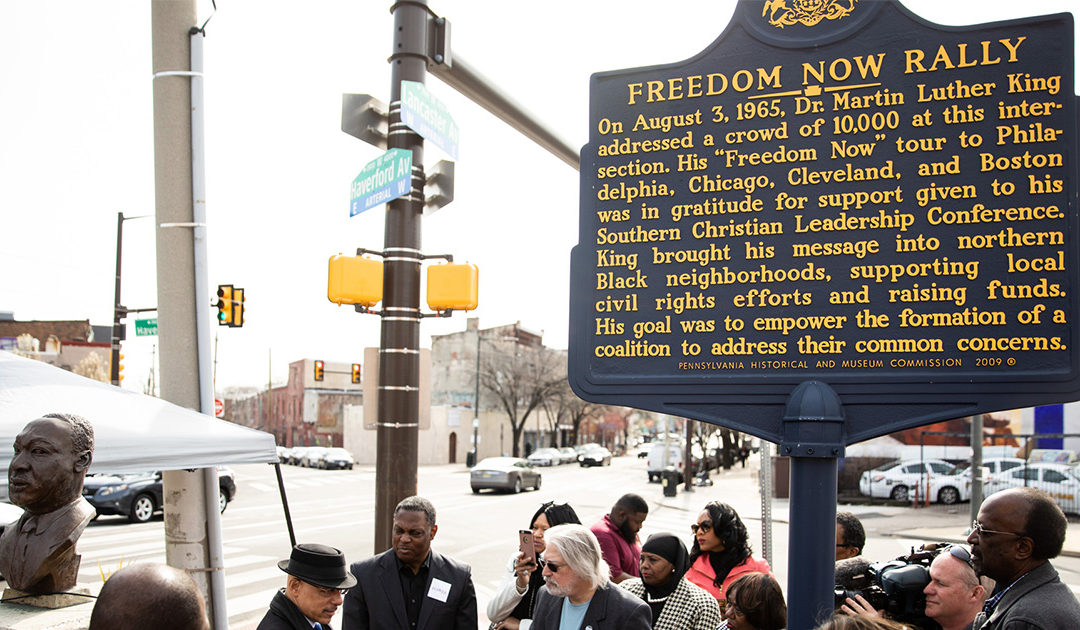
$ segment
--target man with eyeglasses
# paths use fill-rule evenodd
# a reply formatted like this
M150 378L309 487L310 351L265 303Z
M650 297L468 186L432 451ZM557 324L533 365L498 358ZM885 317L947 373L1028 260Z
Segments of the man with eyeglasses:
M331 630L329 623L343 601L343 595L356 584L356 579L346 571L346 562L343 553L335 548L319 544L298 544L293 548L289 559L280 561L277 566L288 575L286 587L275 595L268 611L258 626L256 630Z
M925 614L942 626L942 630L969 630L975 617L980 611L986 596L986 590L979 580L972 566L972 557L967 549L959 545L953 545L935 557L929 568L930 581L923 591L926 597Z
M545 586L539 590L530 630L579 630L583 628L616 628L620 630L649 630L651 626L651 610L648 603L614 584L609 577L609 569L602 556L600 546L595 536L589 529L577 524L563 524L549 529L545 534L546 547L542 559Z
M836 545L835 560L840 561L861 555L865 542L865 530L859 519L853 514L849 512L836 512Z
M429 500L418 496L404 498L394 509L391 549L350 566L350 570L357 580L357 585L345 597L343 616L344 630L475 630L477 626L477 604L470 566L432 550L431 543L437 532L435 508Z
M975 619L973 628L977 630L999 630L1010 628L1054 629L1076 627L1080 618L1080 605L1069 587L1061 582L1049 559L1056 557L1062 549L1068 521L1059 506L1046 494L1032 487L1006 489L988 497L981 507L967 540L972 548L973 565L976 572L996 580L995 589Z

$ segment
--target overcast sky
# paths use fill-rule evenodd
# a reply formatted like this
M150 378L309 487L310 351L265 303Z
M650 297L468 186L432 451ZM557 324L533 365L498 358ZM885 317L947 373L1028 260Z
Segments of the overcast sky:
M359 363L363 347L379 345L379 320L326 300L327 259L333 254L383 246L383 208L349 218L349 185L361 168L381 151L339 131L342 92L368 93L389 101L390 3L371 0L246 1L218 0L217 12L200 0L200 23L210 16L205 43L205 95L209 285L229 283L246 288L246 323L241 329L217 328L217 387L260 386L287 378L287 363L303 358ZM154 214L150 13L148 0L0 2L8 28L0 42L0 201L4 225L0 256L0 311L13 311L18 320L89 319L93 324L111 324L117 211L129 217ZM480 267L480 307L473 313L484 327L516 322L543 333L548 346L566 347L569 253L577 239L578 173L431 76L428 88L445 103L461 130L455 201L424 221L423 251L449 254ZM511 2L506 0L430 1L431 10L451 21L453 50L577 147L587 142L588 80L592 72L674 62L700 52L724 30L736 5L732 0ZM961 25L1071 10L1072 1L911 0L905 5L932 22ZM153 221L125 221L122 302L132 309L156 304ZM150 367L156 339L136 336L131 316L125 348L126 388L141 389ZM422 322L421 345L429 346L429 336L463 330L466 314ZM432 146L424 152L429 165L447 157Z

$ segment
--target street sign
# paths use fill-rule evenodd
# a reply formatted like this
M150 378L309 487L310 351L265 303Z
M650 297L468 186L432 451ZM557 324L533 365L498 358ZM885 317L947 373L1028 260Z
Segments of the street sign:
M215 417L221 418L224 417L224 407L223 400L215 398L214 403L214 407Z
M379 157L368 163L352 182L351 195L350 216L354 216L371 208L410 193L412 170L412 151L394 148L387 151Z
M707 49L684 62L593 74L590 83L590 139L581 154L579 240L572 253L569 355L570 382L580 397L709 421L783 443L785 406L796 385L817 380L836 391L844 408L844 444L935 421L999 410L1074 400L1080 396L1080 338L1076 324L1080 294L1080 223L1077 205L1077 124L1072 17L1064 14L959 28L937 28L893 2L827 2L804 6L741 1L730 28Z
M412 81L401 81L401 114L403 122L427 140L433 142L454 159L458 159L459 129L444 104L421 83Z
M136 336L156 336L158 333L158 326L156 318L149 318L151 319L135 320Z

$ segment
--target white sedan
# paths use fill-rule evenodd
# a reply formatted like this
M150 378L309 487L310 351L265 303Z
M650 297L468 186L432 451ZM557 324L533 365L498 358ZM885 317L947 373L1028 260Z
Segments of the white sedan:
M1018 467L994 476L992 480L987 486L986 495L1008 488L1028 486L1037 488L1044 491L1051 496L1066 513L1080 514L1080 474L1075 466L1050 463L1037 463L1026 466Z
M925 487L930 478L940 475L949 475L955 472L955 466L942 460L930 459L926 460L907 460L899 461L871 470L863 472L860 478L860 493L875 498L888 498L903 502L909 501L917 485Z

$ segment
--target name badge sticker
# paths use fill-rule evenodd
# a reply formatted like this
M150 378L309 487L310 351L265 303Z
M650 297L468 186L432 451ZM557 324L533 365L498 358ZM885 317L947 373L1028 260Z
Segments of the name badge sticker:
M433 577L427 596L444 603L446 602L451 588L450 583L444 581Z

